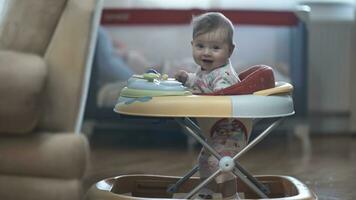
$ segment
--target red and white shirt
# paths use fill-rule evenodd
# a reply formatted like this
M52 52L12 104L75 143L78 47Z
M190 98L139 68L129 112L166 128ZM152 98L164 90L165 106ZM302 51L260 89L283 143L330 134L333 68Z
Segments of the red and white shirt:
M223 66L210 71L202 70L200 67L196 73L188 73L188 78L185 84L185 86L191 89L193 93L203 93L207 94L215 92L240 82L240 81L234 69L229 62L229 63Z

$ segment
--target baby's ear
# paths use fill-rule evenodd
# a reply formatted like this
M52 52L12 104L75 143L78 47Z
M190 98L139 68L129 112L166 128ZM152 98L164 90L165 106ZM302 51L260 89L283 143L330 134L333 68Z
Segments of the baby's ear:
M231 56L235 48L235 44L232 44L230 47L230 53L229 51L230 55Z

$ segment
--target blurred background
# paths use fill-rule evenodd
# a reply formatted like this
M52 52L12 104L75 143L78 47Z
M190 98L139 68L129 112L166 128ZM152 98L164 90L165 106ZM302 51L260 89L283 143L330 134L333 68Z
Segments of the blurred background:
M166 73L171 76L179 69L194 71L196 67L192 59L190 46L191 36L190 20L192 16L207 11L219 11L229 17L236 27L235 41L237 45L231 59L236 71L239 72L253 65L264 64L271 66L274 70L276 80L290 82L295 87L294 96L297 122L291 125L297 128L307 129L315 134L350 134L356 130L355 123L356 106L354 102L355 91L352 87L355 61L355 35L353 31L355 22L355 14L354 1L349 0L319 1L273 1L267 3L261 0L249 1L229 1L225 0L197 1L171 1L167 2L153 1L116 1L105 0L101 22L101 26L104 32L102 41L106 41L105 47L98 45L104 49L111 49L103 53L114 57L112 62L108 61L108 57L98 56L94 65L101 65L94 69L91 91L90 102L86 118L94 123L102 118L97 115L109 115L120 91L130 74L140 74L151 68L155 68L162 73ZM96 128L116 128L109 124L97 124Z
M28 93L38 107L27 106L32 102L22 103L17 87L26 90L17 84L21 80L37 81L29 75L27 66L31 62L21 61L17 70L7 63L17 63L18 57L10 61L6 53L0 61L2 77L8 78L8 74L19 74L20 79L3 80L0 107L0 120L4 134L0 141L0 170L3 174L0 178L0 198L9 199L7 194L18 195L17 188L28 188L22 195L30 200L29 192L36 198L38 188L46 190L53 177L65 187L72 188L66 181L75 180L79 191L85 194L88 188L104 178L137 173L181 176L195 165L201 146L193 139L172 119L118 115L113 110L119 95L128 78L134 74L141 74L152 68L171 77L179 68L194 72L197 67L191 56L192 27L190 23L193 16L210 11L221 12L233 22L235 29L234 39L236 47L231 58L232 64L238 73L258 63L272 66L276 80L288 82L294 86L293 96L295 115L286 118L281 125L259 144L238 160L255 175L274 174L292 176L300 180L316 193L320 199L356 199L355 185L356 173L356 79L356 0L350 0L189 0L105 0L103 9L92 1L90 10L88 0L25 0L0 0L0 50L18 51L19 57L24 53L37 54L43 65L43 75L50 69L38 88L46 88L45 95L57 94L43 104L39 93ZM18 118L24 116L32 122L26 133L37 132L30 136L18 137L16 130L22 128ZM260 120L254 127L251 138L256 137L272 120ZM66 170L70 174L77 170L79 175L67 178L62 172L62 164L73 163L73 159L79 162ZM40 117L43 122L50 122L48 130L36 124L42 109L49 112ZM69 140L51 140L52 136L60 138L67 134L48 134L48 132L75 133ZM53 69L50 56L60 63L57 71ZM50 51L53 45L48 45L53 39L61 51ZM58 196L56 181L49 195ZM7 129L9 124L16 129L14 137ZM78 148L82 153L80 159L73 156ZM51 171L49 178L44 176L44 169ZM80 145L71 141L81 136ZM35 114L23 114L29 107ZM38 179L46 187L37 187ZM63 194L67 194L68 189L62 189ZM18 180L25 180L21 187ZM17 116L10 119L9 113ZM41 47L41 53L34 51ZM98 28L95 20L100 21ZM48 109L52 105L56 110ZM88 98L86 92L88 81Z
M127 78L132 74L142 74L150 67L172 76L177 69L185 69L193 72L196 68L191 56L191 28L190 23L192 16L208 11L218 11L226 15L234 24L236 33L234 37L236 48L231 59L237 73L255 64L265 64L272 67L277 81L285 81L294 85L293 96L296 114L286 119L277 130L250 153L241 160L256 173L277 173L293 175L305 182L319 194L321 199L353 199L356 195L348 185L354 185L353 177L356 171L351 167L355 163L356 103L356 92L353 78L356 74L356 63L355 0L281 0L267 1L261 0L243 1L221 0L172 0L168 1L150 0L106 0L101 19L102 38L107 41L105 48L98 42L92 75L83 131L90 138L95 158L105 162L102 154L108 154L102 149L119 148L140 149L145 152L158 150L183 152L182 158L176 154L178 159L183 159L185 150L189 155L188 164L182 161L184 167L136 169L140 172L147 171L155 173L182 175L186 167L194 162L200 146L190 138L184 135L182 130L173 120L120 116L112 111L121 89L125 86ZM265 122L254 128L254 135L264 128ZM107 165L120 165L116 161L106 158ZM278 154L281 158L280 162L272 161ZM110 52L102 53L102 49L110 48ZM138 155L127 151L131 158ZM258 163L274 163L267 166ZM115 61L105 63L109 58ZM156 154L152 153L153 161Z

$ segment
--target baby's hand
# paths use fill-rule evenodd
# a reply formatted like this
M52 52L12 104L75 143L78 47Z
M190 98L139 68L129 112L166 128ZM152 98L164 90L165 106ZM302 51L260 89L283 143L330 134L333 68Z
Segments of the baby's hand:
M183 84L185 84L186 80L187 82L188 77L188 73L186 71L182 70L178 71L175 75L175 79Z

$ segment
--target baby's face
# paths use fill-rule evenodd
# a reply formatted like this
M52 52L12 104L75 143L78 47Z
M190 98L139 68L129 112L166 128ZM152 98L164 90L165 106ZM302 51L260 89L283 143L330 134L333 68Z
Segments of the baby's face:
M227 64L228 60L232 53L234 46L229 44L226 38L226 34L222 31L218 29L218 30L211 32L206 33L199 35L193 39L192 44L193 57L196 63L201 66L202 70L210 71L217 68Z

